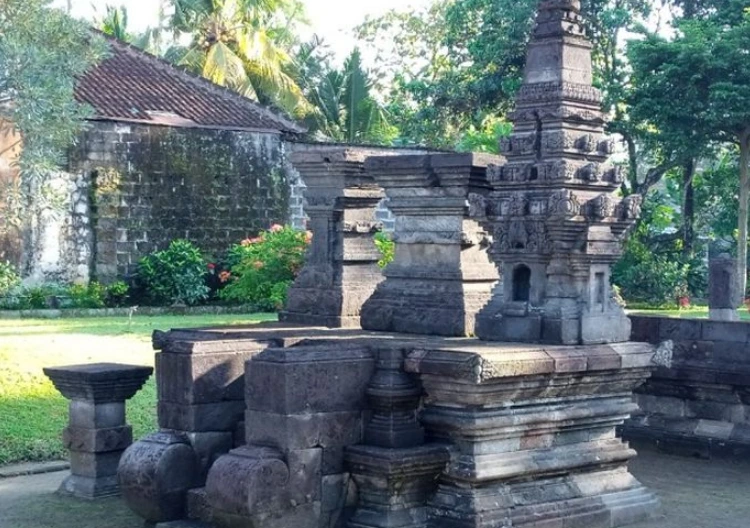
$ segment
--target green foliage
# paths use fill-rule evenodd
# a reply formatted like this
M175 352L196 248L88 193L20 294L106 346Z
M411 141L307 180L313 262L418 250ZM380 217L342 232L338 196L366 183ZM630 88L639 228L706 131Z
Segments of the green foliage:
M220 292L220 297L228 301L252 304L263 310L279 310L285 302L287 289L302 268L306 247L311 239L311 234L299 231L287 226L273 225L270 230L262 232L258 237L246 240L231 247L227 256L232 270L222 278L228 283Z
M484 131L487 120L503 118L510 109L521 82L527 45L538 0L439 0L426 9L403 12L393 10L381 17L368 20L358 28L358 37L377 53L377 62L391 87L387 108L401 134L399 143L451 148L473 140L463 135ZM584 16L594 43L594 61L597 83L608 95L608 108L621 98L619 87L627 71L619 54L618 39L620 34L648 12L648 0L590 0L583 3Z
M381 231L375 234L374 239L375 245L380 253L381 257L378 262L378 266L382 269L392 262L395 256L395 243L390 235Z
M74 308L92 309L103 308L106 303L107 288L97 282L93 281L86 285L73 285L66 291L70 301L69 307Z
M301 46L297 56L298 65L295 77L313 108L305 120L310 132L321 134L325 139L351 143L391 144L397 135L397 131L389 122L389 117L385 109L374 97L376 87L370 72L363 67L360 51L356 47L345 61L342 69L331 67L330 56L321 40L315 38Z
M140 260L138 267L138 278L145 290L146 294L151 301L157 305L170 304L183 304L192 305L207 298L209 289L205 283L206 263L199 249L190 242L185 240L174 240L166 250L154 252Z
M130 289L127 283L123 281L116 281L106 287L105 301L107 306L118 307L126 306L129 297Z
M301 2L293 0L170 0L174 10L171 25L176 34L191 37L190 45L186 48L173 47L166 56L217 84L231 88L248 97L266 104L276 105L295 116L304 115L309 109L309 104L305 99L300 88L288 72L291 66L289 51L293 38L291 31L302 18L304 11Z
M0 296L4 295L20 284L21 280L17 271L11 263L7 262L0 262Z
M62 164L64 152L76 142L77 136L90 112L74 99L75 81L106 54L106 46L101 38L93 34L85 24L69 17L59 10L50 8L51 0L4 0L0 5L0 101L10 98L13 104L0 104L0 133L17 132L24 140L17 163L20 170L20 184L1 190L6 219L18 224L42 210L59 205L59 197L50 183L50 175Z

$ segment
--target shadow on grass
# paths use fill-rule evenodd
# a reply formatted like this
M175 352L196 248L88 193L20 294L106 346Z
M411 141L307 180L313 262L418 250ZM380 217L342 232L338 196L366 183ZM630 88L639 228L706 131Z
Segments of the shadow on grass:
M68 403L47 380L36 380L35 384L24 387L15 387L12 393L0 394L0 466L23 461L39 461L66 458L67 454L61 443L61 433L68 420ZM133 426L133 434L136 439L156 430L156 387L153 376L135 397L127 403L127 422Z
M49 486L50 479L55 486L59 481L53 476L43 478L46 485L43 489L31 490L26 496L16 497L0 506L0 526L11 528L134 528L142 526L143 521L128 509L119 497L103 499L94 502L59 496L54 493L54 486ZM0 482L0 500L3 495Z

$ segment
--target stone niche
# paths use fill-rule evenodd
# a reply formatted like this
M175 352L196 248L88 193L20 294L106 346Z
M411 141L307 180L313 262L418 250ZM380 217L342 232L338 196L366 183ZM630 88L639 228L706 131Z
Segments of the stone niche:
M363 306L361 323L364 329L450 336L473 336L476 312L489 300L493 286L498 280L497 272L487 255L488 235L476 221L469 218L469 194L482 195L489 192L486 171L488 164L502 162L500 157L482 154L434 154L426 155L368 158L365 168L384 189L395 218L395 233L396 251L394 260L384 271L385 279Z

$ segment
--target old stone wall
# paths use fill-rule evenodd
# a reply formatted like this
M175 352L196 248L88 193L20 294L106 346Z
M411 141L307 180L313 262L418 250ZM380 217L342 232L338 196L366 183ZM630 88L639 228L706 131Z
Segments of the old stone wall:
M104 282L129 275L143 255L166 246L176 238L189 239L208 253L216 253L274 223L286 223L289 214L291 173L284 154L284 146L278 134L153 126L96 121L85 133L70 159L70 173L85 179L89 186L87 194L90 211L79 208L81 214L89 213L91 240L90 263L92 277Z
M750 455L750 323L656 317L630 316L633 324L632 340L659 343L672 340L673 346L671 367L659 367L647 383L637 390L637 400L642 411L626 423L624 434L631 439L643 439L656 443L666 449L706 456L721 452Z

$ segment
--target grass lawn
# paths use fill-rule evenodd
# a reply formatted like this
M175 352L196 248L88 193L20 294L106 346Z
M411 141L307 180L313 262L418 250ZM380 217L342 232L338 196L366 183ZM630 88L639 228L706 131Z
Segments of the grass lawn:
M638 315L656 315L666 317L693 318L708 318L709 311L708 307L703 306L701 307L692 307L688 309L678 310L641 310L635 309L631 310L627 310L629 314ZM742 308L738 310L740 319L744 321L750 321L750 314L747 309Z
M150 334L155 329L161 329L232 325L276 319L275 314L233 315L220 316L213 315L195 316L136 316L130 321L125 317L43 320L0 320L0 465L24 461L48 460L67 456L60 441L60 434L67 421L67 403L41 371L43 367L98 362L113 362L134 364L153 365L154 353L150 345ZM128 421L134 428L134 435L137 439L156 428L156 390L153 376L143 389L128 404L127 413Z

